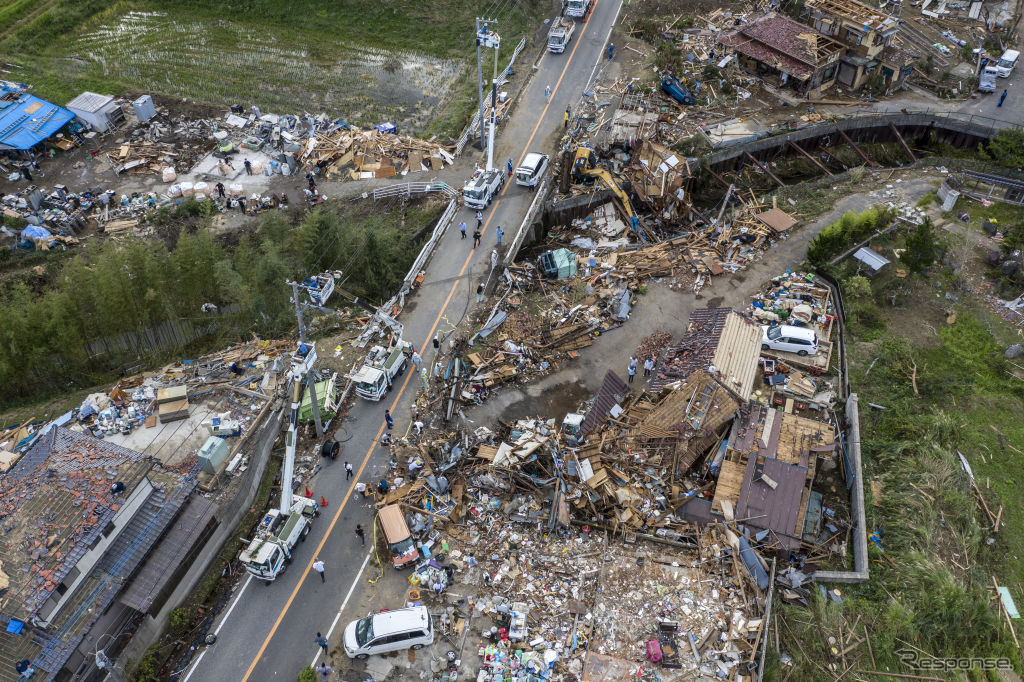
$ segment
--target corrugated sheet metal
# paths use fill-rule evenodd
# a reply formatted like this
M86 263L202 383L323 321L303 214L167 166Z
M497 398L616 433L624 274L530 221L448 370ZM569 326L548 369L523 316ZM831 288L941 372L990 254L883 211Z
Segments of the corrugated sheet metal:
M581 433L585 435L602 423L612 409L629 390L626 384L613 370L608 370L606 374L601 388L592 406L581 425Z
M891 262L870 248L862 247L853 254L854 258L869 267L875 272Z
M736 519L746 519L745 523L755 528L770 529L793 549L799 549L802 529L795 528L800 515L803 491L808 471L807 467L789 464L773 458L764 458L764 473L778 484L774 489L762 480L752 481L759 457L751 457L748 462L736 510Z

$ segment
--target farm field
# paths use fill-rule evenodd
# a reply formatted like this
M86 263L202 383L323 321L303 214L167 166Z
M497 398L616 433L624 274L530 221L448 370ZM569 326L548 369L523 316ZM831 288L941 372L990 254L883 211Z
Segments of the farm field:
M489 8L461 0L447 3L403 3L399 6L351 0L327 7L304 0L289 3L180 0L156 3L139 0L111 4L88 0L16 0L0 10L0 66L6 79L35 84L37 94L63 104L85 89L115 94L128 90L152 92L220 105L255 104L265 112L326 114L366 126L390 119L410 133L456 134L475 101L475 67L474 16ZM500 61L505 62L523 33L536 25L550 5L542 0L528 0L516 3L494 3L503 39Z

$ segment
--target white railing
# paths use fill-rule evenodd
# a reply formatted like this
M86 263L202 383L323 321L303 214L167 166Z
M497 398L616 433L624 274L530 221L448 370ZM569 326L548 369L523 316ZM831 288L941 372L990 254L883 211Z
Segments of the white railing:
M455 147L455 154L460 155L462 151L474 133L478 129L483 110L478 110L458 141ZM513 65L516 59L526 45L526 37L524 36L517 45L508 64L502 72L498 75L497 80L499 84L507 76ZM490 90L485 97L485 102L489 100Z
M440 192L453 199L458 198L459 192L444 182L408 182L406 183L391 185L382 188L374 189L372 195L375 202L381 199L399 196L410 196L417 193L427 193Z
M430 238L421 250L402 283L398 294L385 304L383 310L390 311L397 305L404 308L404 298L411 290L414 282L420 271L424 269L441 238L452 221L458 208L457 194L452 196L445 210L437 222Z
M506 250L502 265L506 267L513 262L519 250L534 219L537 212L542 204L552 178L551 174L547 174L542 181L539 187L536 189L534 199L529 208L517 232Z

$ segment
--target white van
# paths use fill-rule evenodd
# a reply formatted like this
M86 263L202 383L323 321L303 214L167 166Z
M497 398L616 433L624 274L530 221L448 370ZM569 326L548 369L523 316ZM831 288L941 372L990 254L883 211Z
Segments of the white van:
M1010 76L1019 58L1019 51L1015 50L1006 50L998 61L997 66L999 72L999 76L1005 78Z
M523 186L534 187L538 184L549 166L549 156L545 154L535 153L528 153L524 159L522 164L516 169L515 173L516 183Z
M343 642L345 652L350 658L365 659L369 656L407 649L418 650L434 642L434 628L426 606L417 606L372 614L351 623L345 628Z
M770 350L795 353L801 356L814 355L818 352L818 339L816 333L811 329L786 325L771 326L762 326L762 350Z

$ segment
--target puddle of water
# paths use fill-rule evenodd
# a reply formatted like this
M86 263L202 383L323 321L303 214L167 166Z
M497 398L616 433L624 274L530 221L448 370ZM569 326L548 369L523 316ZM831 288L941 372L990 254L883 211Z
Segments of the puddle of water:
M361 115L367 122L388 119L400 125L423 115L446 96L464 68L459 61L431 57L413 52L393 51L336 41L328 47L318 46L314 56L300 44L274 43L265 34L231 21L182 18L163 12L132 12L98 29L81 35L72 46L67 70L81 74L101 72L115 76L143 90L151 89L170 95L223 104L258 102L263 109L282 112L327 112L331 115L355 119Z

